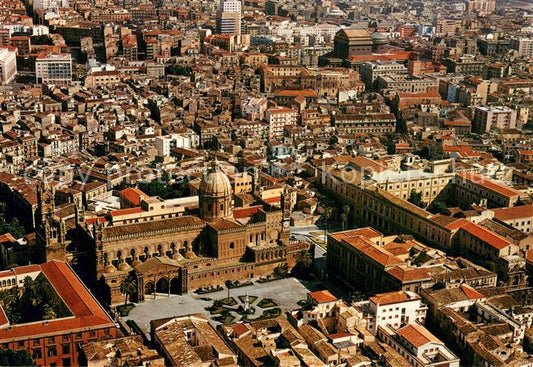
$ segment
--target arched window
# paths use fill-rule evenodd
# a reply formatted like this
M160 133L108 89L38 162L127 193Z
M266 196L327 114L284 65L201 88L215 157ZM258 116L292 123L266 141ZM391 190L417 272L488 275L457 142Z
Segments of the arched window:
M229 248L232 249L236 248L235 247L235 243L233 242L232 242L229 244Z

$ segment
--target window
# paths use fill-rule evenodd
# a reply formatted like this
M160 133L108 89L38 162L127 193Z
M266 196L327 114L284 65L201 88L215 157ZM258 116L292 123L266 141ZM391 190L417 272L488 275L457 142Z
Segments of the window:
M234 249L235 247L234 241L233 243L232 241L229 245L230 250L231 249Z
M32 352L32 357L34 360L39 359L43 358L42 357L42 353L40 348L38 349L34 349Z
M56 347L49 347L48 350L48 354L47 352L48 357L50 357L57 356L57 352Z
M70 344L65 344L63 345L62 346L62 354L70 354Z

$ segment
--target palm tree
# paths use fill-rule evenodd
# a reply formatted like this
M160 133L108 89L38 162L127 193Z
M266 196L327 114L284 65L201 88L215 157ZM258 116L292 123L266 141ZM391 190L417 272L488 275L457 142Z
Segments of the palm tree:
M125 293L125 305L127 304L129 299L133 298L137 291L137 279L135 274L134 271L131 271L126 278L123 279L120 285L120 290L124 295Z
M274 275L277 277L281 277L285 276L288 272L288 264L286 263L284 263L279 265L275 268L274 269Z
M348 215L350 211L350 206L348 205L344 205L342 214L340 216L342 225L342 229L344 230L348 221Z
M230 296L230 289L232 285L232 281L230 280L226 280L225 285L227 287L228 295L227 297L229 300Z
M313 260L311 255L308 251L304 250L300 253L297 263L304 269L305 269L309 268L312 264Z
M56 318L57 316L57 314L53 306L49 304L46 304L44 307L44 313L43 318L46 320L51 320Z

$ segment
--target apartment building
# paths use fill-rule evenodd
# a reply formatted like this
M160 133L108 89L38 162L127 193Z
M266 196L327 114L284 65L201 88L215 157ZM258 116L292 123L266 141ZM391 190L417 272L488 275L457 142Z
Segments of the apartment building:
M382 241L382 235L371 228L360 229L329 234L328 239L327 268L331 278L350 289L364 289L370 292L375 292L381 290L386 290L390 291L399 290L413 291L417 292L423 287L432 282L427 269L407 266L403 260L378 244Z
M531 205L518 206L506 208L492 209L494 213L494 219L498 221L509 225L525 233L533 233L533 205L529 204Z
M340 114L334 116L334 124L339 134L356 134L360 133L373 134L386 134L395 132L396 128L396 118L394 114L388 113L357 113L353 114Z
M458 223L453 223L460 228L459 229L454 239L463 253L472 255L478 258L488 259L495 261L506 256L517 255L519 251L519 247L504 238L481 226L464 219L458 221Z
M511 40L511 48L518 51L518 54L523 57L529 58L533 58L533 38L514 38L512 39Z
M269 126L269 139L275 139L283 136L283 131L285 126L296 125L297 121L298 115L297 111L289 108L279 107L274 108L266 110L266 119Z
M455 195L458 202L472 202L479 203L485 200L489 208L512 207L516 205L521 197L525 195L521 192L511 187L505 186L479 174L466 172L457 174L453 179Z
M391 61L378 61L374 62L365 62L361 65L360 69L361 79L365 84L368 89L373 89L377 80L379 76L389 76L394 74L403 75L407 75L408 71L407 67L403 64Z
M473 123L473 131L479 133L487 133L496 128L499 129L512 129L516 128L517 114L516 110L503 106L481 106L476 108Z
M11 48L0 48L0 83L3 85L11 83L15 79L17 72L16 55L16 51Z
M392 292L376 294L367 301L357 303L357 306L363 310L363 313L367 315L367 329L376 336L379 326L390 325L395 328L399 328L403 325L415 323L424 323L427 311L427 307L421 301L421 297L416 293L409 291L395 291Z
M380 75L376 82L378 90L387 90L394 91L397 93L408 93L412 94L427 93L431 90L436 90L438 87L438 80L436 79L424 77L407 77L404 75Z
M69 84L72 80L72 61L71 54L57 54L42 52L37 56L35 64L36 76L37 83L46 84L53 84L62 85Z
M385 342L405 358L414 367L435 367L440 366L455 367L459 367L460 363L460 359L441 341L427 330L424 326L416 324L410 324L398 329L388 326L379 327L378 334L378 338Z
M177 148L192 149L196 148L199 144L199 136L191 130L181 133L172 133L168 135L160 136L155 137L155 148L157 149L158 155L163 157L170 156L173 150Z

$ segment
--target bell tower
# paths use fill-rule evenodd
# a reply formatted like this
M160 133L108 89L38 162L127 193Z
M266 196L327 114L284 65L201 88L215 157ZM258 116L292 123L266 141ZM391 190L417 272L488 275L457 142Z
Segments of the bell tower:
M43 174L43 178L37 187L37 199L38 203L36 233L37 244L42 248L45 262L53 259L66 260L66 254L64 246L66 232L65 223L61 223L55 219L55 205L54 190L49 185L46 178Z

